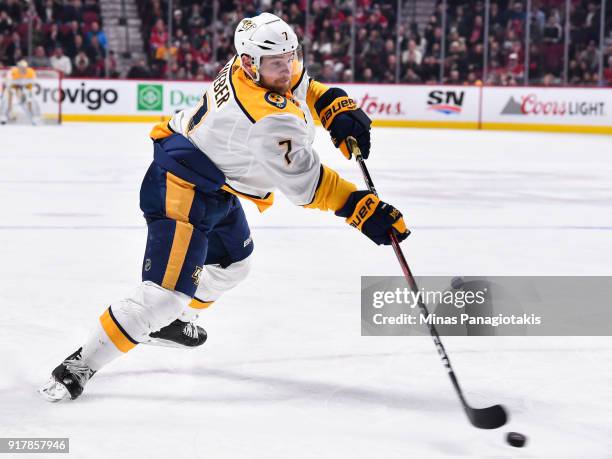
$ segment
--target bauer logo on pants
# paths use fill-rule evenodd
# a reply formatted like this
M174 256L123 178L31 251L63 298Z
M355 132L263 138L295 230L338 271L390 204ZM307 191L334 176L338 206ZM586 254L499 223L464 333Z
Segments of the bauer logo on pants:
M140 111L159 111L163 110L163 86L159 84L139 84L137 91L137 109Z

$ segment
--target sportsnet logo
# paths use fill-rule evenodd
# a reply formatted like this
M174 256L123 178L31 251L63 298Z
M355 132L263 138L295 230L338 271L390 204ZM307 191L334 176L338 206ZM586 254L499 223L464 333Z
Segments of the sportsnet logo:
M465 95L465 91L443 90L434 90L429 93L427 103L429 106L428 110L436 111L445 115L457 115L461 113Z

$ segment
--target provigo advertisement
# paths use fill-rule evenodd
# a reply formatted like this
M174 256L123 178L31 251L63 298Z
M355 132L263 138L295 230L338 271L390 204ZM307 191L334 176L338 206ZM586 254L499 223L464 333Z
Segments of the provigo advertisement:
M374 125L386 127L403 127L532 130L605 133L612 134L612 89L585 88L492 87L427 85L343 84L339 84L374 121ZM197 104L211 82L81 79L69 78L62 81L62 109L64 121L154 122L168 117L177 111ZM56 99L61 96L58 88L43 88L42 97Z

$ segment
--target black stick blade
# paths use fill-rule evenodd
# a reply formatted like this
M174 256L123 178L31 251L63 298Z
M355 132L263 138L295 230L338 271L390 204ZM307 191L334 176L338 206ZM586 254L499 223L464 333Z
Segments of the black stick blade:
M496 429L506 424L508 420L508 414L502 405L495 405L481 409L477 409L466 406L466 412L473 426L483 429Z

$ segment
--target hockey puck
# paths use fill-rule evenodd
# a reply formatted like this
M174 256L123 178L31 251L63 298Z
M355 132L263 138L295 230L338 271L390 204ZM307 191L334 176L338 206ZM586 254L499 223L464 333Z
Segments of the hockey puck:
M455 277L451 279L451 287L456 290L459 290L464 285L464 281L462 277Z
M511 446L516 447L523 447L526 443L527 440L525 435L522 434L517 432L508 432L506 436L506 440Z

